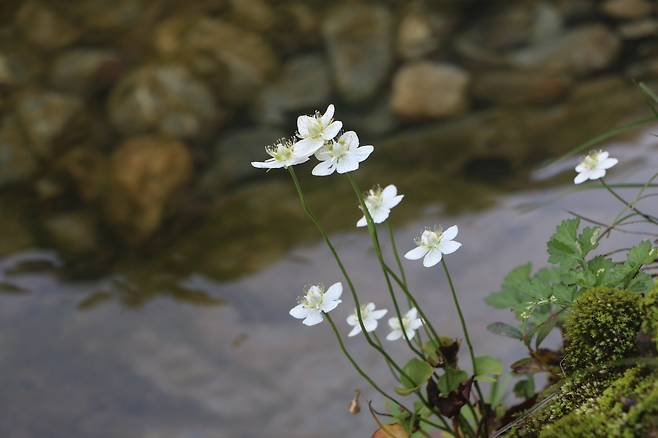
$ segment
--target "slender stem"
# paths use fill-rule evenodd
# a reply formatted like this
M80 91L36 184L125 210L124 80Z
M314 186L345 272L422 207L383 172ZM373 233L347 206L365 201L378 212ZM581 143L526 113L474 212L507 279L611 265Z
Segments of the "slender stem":
M400 379L395 370L387 361L387 365L391 373L394 377L395 379L399 381ZM375 340L375 342L380 346L378 347L383 348L381 340L379 338L375 332L373 332L372 335Z
M389 276L383 256L375 224L365 202L361 191L353 177L347 172L347 176L358 199L367 222L369 233L371 237L374 249L383 272L389 293L393 302L394 308L405 340L410 349L423 360L426 360L425 355L413 345L407 334L403 321L403 317Z
M442 258L441 263L447 278L455 306L457 310L462 329L469 352L472 364L474 375L476 371L476 363L474 351L465 320L456 292L453 281L444 258ZM479 396L482 408L481 414L486 417L486 413L484 407L485 402L482 391L478 382L475 379L474 384ZM486 420L485 422L485 429L486 427Z
M399 269L401 278L404 285L407 286L407 280L405 271L400 259L392 227L389 220L386 224L388 231L389 237L394 255Z
M638 209L634 205L629 203L612 189L605 181L602 177L600 180L602 185L618 200L628 208L635 212L637 214L643 217L648 221L654 224L658 225L658 221L651 216L647 214L642 212Z
M338 342L342 352L347 358L359 374L376 390L383 396L405 410L410 411L404 405L388 394L376 384L362 368L357 364L355 360L347 350L336 326L332 319L328 313L324 313L324 315L329 322Z

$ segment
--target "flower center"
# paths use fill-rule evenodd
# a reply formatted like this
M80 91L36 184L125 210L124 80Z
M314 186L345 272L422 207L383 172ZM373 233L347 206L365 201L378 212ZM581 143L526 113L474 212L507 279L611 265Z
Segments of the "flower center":
M294 155L294 150L292 142L288 140L279 142L275 145L267 147L266 150L269 155L273 157L276 161L281 162L286 162L292 159Z
M304 297L301 302L304 307L315 310L320 310L323 303L323 287L318 285L314 285L309 287Z
M598 165L599 164L598 155L599 151L595 152L592 152L585 157L580 164L584 167L589 170L594 170Z
M365 201L369 209L375 210L381 208L383 204L383 200L382 191L380 187L376 187L376 188L369 190Z
M434 230L425 230L422 235L419 242L418 241L419 246L422 246L430 249L438 247L442 239L442 230L439 228Z
M340 139L338 141L333 143L332 150L332 154L336 160L340 159L346 155L349 149L347 144L346 144L344 140Z
M309 135L307 136L314 139L318 139L322 137L324 130L324 126L322 122L318 116L316 116L312 124L309 126L308 131Z
M366 321L369 317L369 311L367 307L367 305L361 305L360 308L362 320ZM354 311L354 315L357 319L358 321L358 313L356 309Z

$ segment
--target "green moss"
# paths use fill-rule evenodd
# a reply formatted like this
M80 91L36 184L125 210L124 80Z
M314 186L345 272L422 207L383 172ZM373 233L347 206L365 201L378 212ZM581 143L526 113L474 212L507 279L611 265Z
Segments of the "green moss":
M642 315L642 323L641 328L644 333L650 335L658 348L658 283L656 283L653 288L642 301L641 305Z
M576 301L566 321L565 328L566 343L564 364L566 369L571 370L586 369L593 366L600 367L628 356L634 350L636 336L641 324L640 303L641 296L629 291L606 288L594 288L583 293Z

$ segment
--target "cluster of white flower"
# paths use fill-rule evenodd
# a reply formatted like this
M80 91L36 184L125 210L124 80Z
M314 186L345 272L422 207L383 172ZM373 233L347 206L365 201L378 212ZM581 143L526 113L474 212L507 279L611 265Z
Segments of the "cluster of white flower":
M328 176L335 172L342 174L357 170L360 164L367 159L374 150L372 145L361 146L356 132L350 130L339 135L343 125L341 121L334 120L335 106L330 104L323 115L318 112L312 116L302 115L297 118L297 133L289 139L283 139L265 148L270 158L262 162L251 162L254 167L267 169L286 168L307 162L313 154L320 162L311 170L314 176ZM441 262L444 255L452 254L463 245L455 240L459 231L456 224L443 231L440 227L425 230L416 241L417 247L407 252L404 257L410 260L422 259L423 266L432 267ZM302 319L303 324L310 326L318 324L324 320L324 315L339 306L343 285L339 282L334 284L325 291L321 285L314 285L307 288L304 296L290 312L294 318ZM387 220L392 209L402 201L404 195L398 194L396 187L391 184L382 189L378 185L366 193L364 203L373 222L379 224ZM618 160L609 157L608 152L594 151L585 157L575 169L578 173L574 181L577 185L587 180L595 180L605 176L606 170L617 164ZM376 330L379 320L387 314L386 308L377 310L374 303L367 303L348 317L347 322L352 328L349 337L355 336L362 332L363 327L368 333ZM391 331L386 338L392 341L404 337L411 340L424 321L417 317L417 308L412 308L400 318L395 317L388 320ZM368 224L365 212L356 224L358 228Z

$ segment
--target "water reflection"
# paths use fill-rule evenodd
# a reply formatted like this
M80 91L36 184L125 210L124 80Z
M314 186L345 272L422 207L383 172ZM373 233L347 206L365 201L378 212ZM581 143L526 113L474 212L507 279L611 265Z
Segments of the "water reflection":
M0 422L0 436L20 437L98 436L191 437L251 437L266 433L272 436L300 437L367 436L373 425L368 415L349 416L346 407L357 386L380 407L382 402L353 372L338 351L327 326L304 327L286 314L305 283L318 280L328 284L341 278L326 249L315 240L311 228L303 221L291 189L282 181L245 187L238 196L215 207L218 214L157 260L127 260L116 263L114 273L97 280L71 280L57 255L48 251L22 251L0 261L3 294L0 312L0 345L2 349L0 401L10 422ZM420 229L432 223L459 223L464 247L448 260L464 305L478 351L511 360L524 354L520 344L491 334L484 329L489 322L510 320L511 315L487 307L481 298L498 287L506 271L528 259L540 267L547 261L543 242L568 209L605 221L617 212L620 206L601 191L588 191L553 200L564 188L529 189L506 195L496 194L500 190L481 183L448 181L430 172L418 171L413 177L425 181L420 186L401 174L389 175L408 195L392 217L397 226L399 247L406 249ZM310 201L316 206L331 229L339 252L343 255L365 300L386 304L385 286L366 235L352 228L359 211L352 218L343 212L352 202L347 187L338 182L328 190L309 180ZM459 331L445 280L437 271L423 269L417 264L407 264L410 283L442 334L457 336ZM615 178L642 181L658 168L656 139L648 132L631 148L622 145L611 150L627 164L615 171ZM348 342L358 360L380 381L391 384L386 367L358 338ZM620 234L604 242L601 251L635 242L636 237ZM455 201L427 203L427 197L452 191ZM352 312L350 301L335 311L339 321ZM404 358L403 343L392 347L394 354ZM520 214L518 207L532 202L537 207ZM552 177L550 184L570 178L571 174ZM264 199L272 215L262 216ZM458 209L462 200L473 200L469 207ZM181 299L193 305L179 305ZM215 248L228 245L230 250Z

